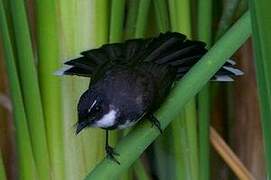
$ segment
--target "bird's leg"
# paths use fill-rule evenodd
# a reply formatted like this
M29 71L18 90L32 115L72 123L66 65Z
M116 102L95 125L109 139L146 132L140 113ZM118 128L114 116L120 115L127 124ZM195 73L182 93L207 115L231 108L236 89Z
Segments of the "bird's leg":
M115 157L115 156L119 156L119 154L115 152L113 148L109 145L108 138L109 140L109 133L107 129L106 132L106 140L105 149L107 156L108 157L113 161L117 163L117 164L121 164L120 163Z
M161 125L158 119L151 113L149 114L147 115L149 116L147 116L150 121L152 124L153 125L157 127L161 134L162 134L162 132Z

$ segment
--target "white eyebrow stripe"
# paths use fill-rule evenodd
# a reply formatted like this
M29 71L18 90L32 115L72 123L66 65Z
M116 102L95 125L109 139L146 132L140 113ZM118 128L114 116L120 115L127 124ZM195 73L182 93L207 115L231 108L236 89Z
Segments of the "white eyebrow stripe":
M93 107L94 107L97 102L97 100L94 100L93 104L91 106L88 110L89 113Z

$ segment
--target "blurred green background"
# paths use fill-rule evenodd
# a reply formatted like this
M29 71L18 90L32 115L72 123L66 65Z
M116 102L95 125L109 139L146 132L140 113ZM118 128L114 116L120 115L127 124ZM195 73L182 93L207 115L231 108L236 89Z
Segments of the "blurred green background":
M271 33L271 15L268 8L271 4L270 0L204 0L33 0L0 0L0 150L0 179L29 179L59 180L96 179L146 180L159 179L185 180L232 179L267 179L271 171L271 144L269 139L271 135L271 60ZM80 52L100 46L105 43L121 42L126 39L135 38L152 37L167 31L181 32L191 39L205 41L211 52L201 61L206 63L209 57L214 63L211 72L232 55L238 66L246 74L231 83L210 82L192 99L211 74L202 72L209 70L207 66L200 73L200 65L191 72L184 81L179 83L171 98L176 104L180 98L189 101L184 108L182 102L173 110L166 105L161 114L179 114L175 118L163 121L164 126L171 122L162 135L150 132L145 140L139 137L138 131L144 134L151 124L140 125L134 130L114 131L110 141L124 153L121 166L111 164L105 160L98 166L104 157L104 134L102 130L92 128L77 136L74 132L74 125L77 120L76 108L78 99L88 86L90 79L77 77L57 77L52 74L67 60L79 56ZM178 88L190 83L196 87L193 92L178 92ZM124 152L133 153L132 147L137 145L143 150L148 146L144 153L136 152L130 159ZM131 139L138 139L138 143L134 141L127 142ZM196 86L202 79L203 84ZM252 34L252 38L246 38Z

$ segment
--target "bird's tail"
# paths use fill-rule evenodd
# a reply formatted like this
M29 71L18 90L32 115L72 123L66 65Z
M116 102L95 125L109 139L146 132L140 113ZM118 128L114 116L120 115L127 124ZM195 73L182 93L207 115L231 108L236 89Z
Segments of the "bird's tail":
M185 75L190 69L207 51L206 44L200 41L193 41L186 39L185 35L175 32L169 32L165 33L161 33L157 38L141 39L136 39L128 40L123 43L106 44L99 48L85 51L80 54L83 56L66 62L64 63L69 66L56 72L57 75L76 75L89 77L99 69L104 68L108 65L116 63L135 64L143 62L150 62L161 65L168 65L176 67L177 71L176 78L179 79ZM219 81L233 81L232 77L241 75L244 73L235 67L235 62L228 59L221 69L213 76L212 80Z
M177 73L176 78L179 79L183 77L190 69L194 64L198 62L201 57L207 52L206 45L204 42L198 41L193 41L189 40L182 34L174 32L167 32L169 33L160 34L160 36L151 40L148 45L144 52L144 53L138 55L138 59L143 59L144 61L153 62L157 64L171 65L177 68ZM243 75L243 72L236 68L235 65L236 63L232 60L227 60L221 69L213 76L212 80L217 81L233 81L232 77L237 76Z

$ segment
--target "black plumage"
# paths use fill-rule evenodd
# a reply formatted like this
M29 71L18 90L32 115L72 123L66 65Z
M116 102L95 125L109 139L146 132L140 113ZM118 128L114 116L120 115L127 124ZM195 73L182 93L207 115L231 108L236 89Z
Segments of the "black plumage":
M182 78L189 70L207 51L204 42L187 40L185 35L174 32L161 33L157 38L127 40L123 43L106 44L98 48L82 52L81 57L66 62L67 67L59 74L70 75L75 75L91 77L91 81L89 87L81 97L78 104L78 114L77 133L87 127L99 127L105 129L107 134L106 151L111 158L117 162L113 155L115 154L113 150L108 144L108 130L125 128L133 125L144 117L147 117L160 129L159 121L152 115L157 110L168 94L175 80ZM227 61L223 67L215 74L212 80L231 81L233 76L241 75L243 73L234 67L235 63L232 61Z

